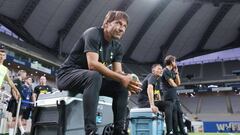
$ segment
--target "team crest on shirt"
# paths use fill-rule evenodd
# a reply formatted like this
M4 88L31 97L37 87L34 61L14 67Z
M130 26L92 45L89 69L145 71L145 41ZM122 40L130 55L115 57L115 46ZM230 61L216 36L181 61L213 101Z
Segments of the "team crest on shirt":
M110 59L112 60L113 59L113 55L114 55L112 51L110 54Z
M40 94L47 94L48 90L42 90L41 89Z

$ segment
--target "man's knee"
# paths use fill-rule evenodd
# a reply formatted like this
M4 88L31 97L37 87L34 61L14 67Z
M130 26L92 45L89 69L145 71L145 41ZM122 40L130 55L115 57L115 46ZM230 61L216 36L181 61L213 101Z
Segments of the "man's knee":
M128 100L129 94L129 93L127 89L125 89L124 94L124 95Z
M119 98L123 101L127 101L128 97L128 90L124 88L121 88L120 90L116 92L113 98L118 98L119 100Z
M172 111L174 107L173 103L169 102L167 102L167 107L168 105L170 109L171 107Z
M99 72L95 71L91 71L87 74L88 76L88 80L91 81L96 82L94 81L101 82L102 82L102 76Z
M128 97L128 90L122 86L121 87L121 92L124 97Z

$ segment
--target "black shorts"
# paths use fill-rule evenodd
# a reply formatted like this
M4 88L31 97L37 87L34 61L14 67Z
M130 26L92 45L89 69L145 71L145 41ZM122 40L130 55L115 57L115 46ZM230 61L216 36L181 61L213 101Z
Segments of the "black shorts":
M13 99L11 98L8 104L7 111L12 113L12 117L16 117L17 112L17 108L18 104L15 99ZM29 108L20 108L20 110L19 115L23 115L21 116L25 119L28 119L30 115L32 109L30 108L32 107L27 107Z
M15 99L11 98L9 102L8 103L7 111L12 113L12 117L16 117L17 109L18 104L17 103Z
M21 109L20 111L20 115L22 115L22 119L26 119L25 120L29 119L30 114L32 109L31 108L27 108L25 109Z

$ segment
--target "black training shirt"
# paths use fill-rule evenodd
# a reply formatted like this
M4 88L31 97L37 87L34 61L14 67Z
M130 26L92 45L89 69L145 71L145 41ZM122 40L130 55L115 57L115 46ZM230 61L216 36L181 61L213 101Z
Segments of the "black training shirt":
M148 98L147 89L149 84L152 84L153 86L153 88L154 92L153 90L154 94L156 90L157 91L160 91L160 84L159 77L151 73L147 75L142 82L142 90L139 95L138 98L139 105L140 104L146 104L144 103L148 102Z
M164 92L165 90L164 95L164 99L167 100L177 99L177 95L176 88L172 86L168 83L168 80L171 79L175 80L176 78L176 73L175 75L174 71L167 69L169 68L164 68L162 78L162 85Z
M48 85L39 85L34 88L34 93L37 95L36 100L38 99L40 93L41 94L47 94L48 92L52 92L52 88Z
M104 39L103 29L101 28L93 27L88 29L81 35L81 36L72 49L68 57L65 61L61 66L60 69L64 70L65 69L67 70L72 68L89 69L88 67L86 55L87 52L95 52L99 54L99 62L103 63L107 68L113 62L121 62L122 60L123 55L123 51L122 47L118 41L114 40L113 40L109 42Z
M24 83L25 82L21 81L18 77L17 79L14 79L13 82L16 87L18 91L21 96L22 100L24 97L22 91L23 87L22 87ZM13 99L14 99L13 95L12 98ZM12 94L12 91L11 92Z

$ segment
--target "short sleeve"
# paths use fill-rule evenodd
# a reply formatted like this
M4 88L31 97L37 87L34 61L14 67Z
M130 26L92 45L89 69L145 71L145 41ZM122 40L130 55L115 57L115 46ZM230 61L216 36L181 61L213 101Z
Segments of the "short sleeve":
M167 80L171 79L172 77L171 76L171 72L168 70L164 70L163 75L164 79Z
M48 92L51 92L52 94L52 87L48 86L49 90L48 88Z
M7 75L9 75L9 71L6 67L5 71L6 69L6 73L4 77L4 80L7 80Z
M38 90L38 86L36 86L33 91L33 93L37 93L35 94L39 93L37 92Z
M148 79L148 84L152 84L154 87L156 82L157 82L157 78L152 74Z
M121 44L119 44L119 46L116 50L116 54L113 60L113 62L122 62L123 54L123 49Z
M84 47L84 53L89 52L94 52L98 53L99 52L100 44L99 40L100 38L99 30L96 28L91 28L89 29L84 33L83 38L85 46Z

